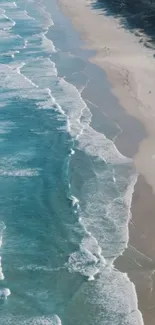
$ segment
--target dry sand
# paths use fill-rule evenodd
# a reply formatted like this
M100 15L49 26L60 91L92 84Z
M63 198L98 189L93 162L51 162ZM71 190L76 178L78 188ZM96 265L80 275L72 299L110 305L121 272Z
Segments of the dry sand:
M93 1L87 0L80 0L76 1L68 0L60 0L63 10L71 17L73 24L80 32L82 37L85 41L87 48L95 50L97 54L90 60L105 70L112 87L112 91L129 114L135 117L141 121L147 131L148 137L141 142L137 153L134 158L135 165L141 176L140 176L136 185L132 203L132 212L133 218L130 224L130 244L123 257L118 258L117 264L122 271L128 272L131 279L136 285L136 289L138 294L139 308L143 315L145 325L155 325L155 224L155 175L154 171L155 167L155 93L154 89L155 81L155 60L153 56L154 52L153 50L143 46L143 44L139 42L139 38L132 33L124 29L119 20L106 16L97 9L92 9Z

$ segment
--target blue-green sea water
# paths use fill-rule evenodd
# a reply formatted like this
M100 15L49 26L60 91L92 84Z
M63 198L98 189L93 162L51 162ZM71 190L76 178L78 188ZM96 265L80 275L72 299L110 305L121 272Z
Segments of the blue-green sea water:
M113 261L127 248L131 200L133 189L137 176L131 160L120 154L111 140L107 139L103 132L99 133L91 127L92 114L82 98L79 90L59 74L57 64L59 55L59 66L69 61L61 60L61 48L56 47L53 40L48 37L48 33L54 24L54 19L43 1L31 0L0 1L0 223L1 254L0 267L0 325L104 325L139 325L143 323L141 315L138 309L135 289L128 276L114 269ZM58 17L55 24L62 24ZM63 45L64 40L59 39L58 43ZM53 0L51 8L57 5ZM64 69L70 69L69 63ZM53 35L57 38L56 29Z

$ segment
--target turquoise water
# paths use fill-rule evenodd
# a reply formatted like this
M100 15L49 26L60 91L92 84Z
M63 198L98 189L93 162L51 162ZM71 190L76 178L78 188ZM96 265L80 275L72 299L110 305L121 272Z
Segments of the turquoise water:
M0 300L0 324L73 325L119 325L142 324L141 316L138 310L135 290L126 274L117 271L113 265L115 258L121 254L127 246L131 199L133 188L137 177L131 160L121 155L116 148L113 142L100 133L91 127L92 114L81 96L80 90L60 76L56 63L65 68L67 74L70 68L72 53L65 54L69 56L65 61L60 49L54 43L58 36L56 26L62 23L57 13L57 5L53 0L50 14L44 3L34 0L17 1L0 2L0 157L0 218L1 222L0 235L1 239ZM53 25L53 39L47 34ZM74 52L74 62L77 60L77 70L80 66ZM58 41L63 46L63 38Z

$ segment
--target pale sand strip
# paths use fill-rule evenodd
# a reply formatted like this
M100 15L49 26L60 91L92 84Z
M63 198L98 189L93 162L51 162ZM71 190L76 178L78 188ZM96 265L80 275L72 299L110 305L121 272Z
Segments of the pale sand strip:
M118 98L121 104L128 112L128 113L141 120L148 133L148 138L140 144L139 152L137 154L135 158L135 163L138 170L142 175L144 175L147 181L153 188L155 194L155 175L154 171L155 161L155 95L154 87L155 83L155 60L153 56L154 52L153 50L145 47L139 42L139 38L119 25L119 20L106 16L100 10L96 9L91 10L93 1L89 0L80 0L76 1L68 0L60 0L63 10L71 17L73 24L81 33L81 37L85 40L87 48L93 49L96 51L97 55L90 60L97 64L105 70L112 85L112 91Z

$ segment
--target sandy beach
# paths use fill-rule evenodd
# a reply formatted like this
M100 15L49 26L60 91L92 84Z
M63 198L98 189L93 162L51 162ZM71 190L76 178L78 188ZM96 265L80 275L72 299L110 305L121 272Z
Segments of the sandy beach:
M130 235L130 239L129 246L122 257L119 258L116 265L121 271L127 272L131 280L135 283L138 296L139 308L142 313L145 325L152 325L155 321L155 292L154 288L155 282L155 240L154 236L155 222L154 214L155 212L155 181L154 170L155 148L154 150L155 130L154 126L155 120L155 111L154 107L155 97L154 87L155 81L155 76L153 50L140 43L136 32L132 33L121 26L120 21L105 15L98 8L94 9L92 0L80 0L76 2L69 0L61 0L60 3L64 12L71 18L74 26L80 33L81 37L85 42L87 48L96 51L96 55L90 59L94 63L105 70L112 87L112 92L118 99L121 105L129 115L139 120L145 129L145 138L137 141L139 129L130 136L130 132L116 142L116 144L121 152L132 157L140 176L135 187L132 203L132 218L129 229ZM135 142L138 143L138 148L134 143L134 134L136 138Z

